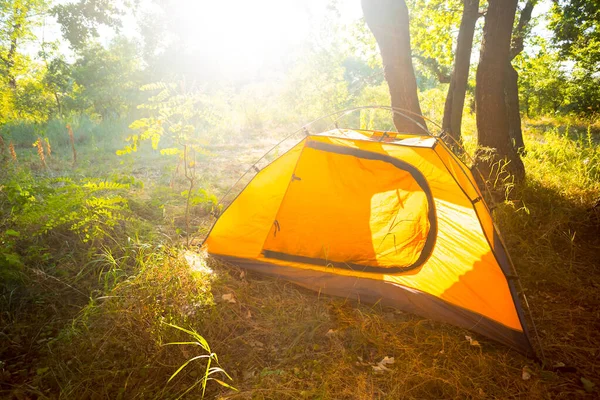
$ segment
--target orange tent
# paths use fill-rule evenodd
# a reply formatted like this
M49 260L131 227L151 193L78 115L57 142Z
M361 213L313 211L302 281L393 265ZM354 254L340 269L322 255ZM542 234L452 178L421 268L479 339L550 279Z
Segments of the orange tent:
M494 226L488 209L470 171L438 137L339 129L307 137L259 172L230 205L223 211L205 241L209 254L232 264L282 278L322 293L389 305L430 318L450 323L482 334L534 357L534 353L525 329L523 316L514 284L515 275L505 249Z

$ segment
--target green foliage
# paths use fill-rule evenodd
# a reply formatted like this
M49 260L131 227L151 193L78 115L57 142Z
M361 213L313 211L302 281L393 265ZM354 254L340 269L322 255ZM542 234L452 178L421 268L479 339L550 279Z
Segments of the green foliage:
M79 0L74 2L62 3L56 4L50 11L56 17L64 36L74 48L79 49L83 48L90 39L99 37L98 29L100 26L117 28L121 27L121 18L124 13L113 0Z
M188 190L182 192L181 195L186 198L189 196L190 200L190 205L193 206L202 204L210 208L217 206L218 201L217 197L213 194L204 189L200 188L199 189L193 190L191 194Z
M126 140L131 143L124 149L116 153L120 155L137 151L139 142L150 141L154 150L158 149L159 141L164 140L171 146L177 146L163 149L163 153L172 155L176 154L183 158L185 145L197 152L203 153L201 145L206 142L200 131L216 125L218 118L207 96L197 91L187 91L176 84L168 84L160 82L142 86L140 90L154 92L156 93L145 103L139 105L137 109L146 110L150 116L138 119L130 125L130 129L138 132L131 135Z
M523 111L529 116L565 114L570 113L593 120L598 114L600 107L600 79L594 71L583 64L573 60L565 60L560 50L555 49L543 38L537 37L530 40L531 51L522 53L514 59L513 64L519 73L520 104Z
M137 46L130 39L117 38L106 48L96 43L92 43L80 51L80 56L72 67L73 89L75 95L65 101L65 106L70 110L81 112L97 113L104 118L111 116L119 116L125 114L139 99L139 87L143 81L140 74L141 66Z
M72 71L71 65L61 56L56 56L48 62L47 60L46 53L43 53L47 68L46 73L43 79L43 83L49 92L53 94L56 105L56 114L60 116L63 110L62 103L66 100L71 100L72 103L76 95L75 88L75 82L71 75Z
M11 205L11 214L8 225L17 226L33 238L37 236L73 233L84 243L97 243L110 236L126 222L130 219L126 199L120 194L130 186L120 183L105 181L90 181L76 182L69 178L37 178L29 173L22 173L3 183L2 193Z
M547 185L551 185L561 191L568 189L572 191L600 191L600 147L593 135L591 125L584 129L574 129L568 123L562 132L557 127L547 129L542 136L533 138L534 142L527 146L527 161L535 166L530 166L530 170L536 177Z
M451 75L456 40L455 35L460 24L462 8L462 2L457 0L448 1L442 0L408 0L406 3L409 8L410 18L410 24L411 44L413 52L413 58L420 88L424 90L437 86L441 77L447 78Z
M21 236L20 232L13 229L7 229L0 233L0 281L5 282L10 282L19 280L23 266L23 261L17 250L17 245L18 241Z
M48 98L41 83L45 70L40 66L32 63L29 55L25 54L23 48L35 40L34 29L42 24L42 16L47 8L47 0L1 0L0 5L0 124L18 119L23 119L31 121L43 121L47 113Z
M173 342L165 344L167 345L192 345L201 347L207 354L202 354L191 358L181 365L171 376L168 381L169 382L174 378L188 365L194 361L204 359L206 360L206 366L202 375L202 379L197 381L177 398L181 398L194 389L198 384L202 383L202 398L204 398L208 381L213 380L222 386L231 389L238 390L228 384L212 376L212 375L221 373L230 380L233 380L226 371L219 367L212 367L212 363L219 365L217 354L211 351L209 344L203 337L194 330L189 330L173 324L166 324L166 325L179 330L187 334L196 341L189 342Z
M572 85L570 92L572 104L568 110L577 114L593 118L598 115L600 108L600 77L598 73L600 66L600 2L584 0L562 0L554 2L549 27L554 31L553 43L559 48L561 60L569 60L571 73L569 77Z
M551 16L550 27L554 32L553 40L559 47L563 56L567 56L572 58L578 62L582 62L591 67L600 63L600 5L597 1L579 0L560 0L554 2Z
M201 189L194 193L197 177L198 159L209 154L203 148L206 141L201 132L216 125L219 118L207 97L199 91L187 91L183 84L168 84L160 82L143 86L140 90L154 92L147 102L138 106L140 110L145 110L149 116L135 120L129 128L138 132L131 135L126 139L130 144L123 149L117 151L118 156L137 151L139 142L150 141L153 149L157 150L161 141L165 142L169 147L161 149L161 155L175 155L179 157L178 168L183 165L183 174L187 182L187 189L180 194L186 198L185 215L185 222L188 245L191 233L190 214L190 207L203 202L212 204L216 204L215 196L209 196L205 190Z
M557 114L569 101L567 95L569 87L565 72L560 67L560 61L558 53L550 48L544 39L538 38L531 41L539 48L535 54L524 52L520 53L512 63L519 74L519 84L520 106L527 116Z

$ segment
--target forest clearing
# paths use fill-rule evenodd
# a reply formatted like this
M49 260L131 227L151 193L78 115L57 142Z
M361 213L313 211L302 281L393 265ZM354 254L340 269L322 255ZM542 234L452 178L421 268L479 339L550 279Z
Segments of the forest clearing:
M236 3L236 12L210 2L147 0L125 5L109 0L48 1L9 0L0 2L0 83L0 397L10 399L299 399L596 398L600 392L600 250L600 6L586 1L526 1L359 0ZM369 276L368 268L389 268L374 241L365 247L379 258L367 261L326 254L324 266L305 267L306 257L247 268L245 221L260 220L271 195L247 205L242 194L258 184L266 187L286 173L280 162L302 141L330 140L332 144L352 143L344 157L378 145L389 160L394 145L416 152L429 138L473 172L473 190L457 182L471 204L495 261L505 248L513 273L485 257L473 266L459 258L477 248L474 239L448 245L455 252L440 264L458 263L470 272L493 264L502 280L472 283L465 296L481 297L483 311L471 309L478 322L425 317L418 307L390 306L385 288L374 301L358 292L330 297L326 280L298 287L291 272L269 273L264 265L353 276L356 283L380 280L400 286L433 268L446 239L448 198L440 198L434 175L425 163L413 163L425 178L425 213L436 214L437 237L428 256L408 254L422 264ZM329 230L329 217L342 215L335 237L360 234L348 226L362 217L349 211L351 204L333 198L336 206L310 222ZM361 158L355 172L340 167L339 159L326 158L340 181L373 172L373 182L384 182L387 171ZM493 312L502 300L520 315L511 333L527 339L529 354L501 335L507 325ZM260 260L289 231L280 206L275 220L270 215ZM457 289L468 273L461 273L451 293L406 286L464 310ZM504 241L491 243L477 207L485 203ZM399 213L418 200L419 191L394 174L390 179L407 186L396 215L417 216ZM309 183L298 159L290 182ZM508 297L496 297L496 288L512 284ZM310 163L324 178L328 173L315 157ZM304 235L325 240L312 224ZM216 241L223 234L245 236L236 241ZM301 196L295 214L312 202ZM343 272L339 262L365 270ZM311 198L324 201L330 196L325 189ZM224 219L235 221L233 229L222 229ZM270 169L274 178L259 180ZM368 181L355 185L367 192ZM441 271L438 284L451 272Z

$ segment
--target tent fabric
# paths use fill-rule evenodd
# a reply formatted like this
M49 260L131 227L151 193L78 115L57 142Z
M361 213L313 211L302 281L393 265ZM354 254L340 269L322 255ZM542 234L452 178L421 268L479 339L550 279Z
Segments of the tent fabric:
M322 293L390 305L403 310L472 330L514 348L527 355L535 356L527 335L523 316L513 283L512 266L480 192L468 168L436 137L363 131L336 130L308 136L286 153L261 170L221 215L204 242L210 255L239 266L286 279Z

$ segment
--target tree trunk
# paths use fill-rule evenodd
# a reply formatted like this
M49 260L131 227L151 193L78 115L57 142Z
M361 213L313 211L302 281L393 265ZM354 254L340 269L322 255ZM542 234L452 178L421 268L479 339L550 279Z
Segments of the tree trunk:
M505 90L506 102L509 124L509 133L514 146L518 153L524 152L524 143L521 123L518 84L518 73L512 66L511 62L517 55L521 53L524 47L524 39L526 34L527 26L531 18L533 8L537 0L529 0L526 4L521 12L517 26L513 32L511 49L510 50L510 60L506 68L506 83Z
M366 23L376 39L381 53L385 76L390 91L392 107L404 109L417 115L409 114L410 119L394 113L394 123L398 132L423 133L426 128L425 122L421 115L421 111L417 93L417 85L411 55L408 9L404 0L362 0L362 7Z
M481 148L476 153L476 166L480 169L485 178L500 183L504 182L507 174L514 176L515 180L519 181L523 179L525 174L524 166L512 143L509 133L509 124L504 92L506 84L506 67L510 60L511 34L517 6L517 0L488 0L489 5L485 19L479 63L476 76L476 104L477 110L476 117L478 133L478 143Z
M506 69L505 98L509 128L509 135L516 151L520 153L524 150L524 144L521 123L519 98L518 87L518 74L509 61Z
M14 68L16 52L17 48L17 36L15 32L20 28L20 24L16 24L13 28L13 32L10 46L6 59L7 74L9 87L13 90L16 90L17 86L16 80L13 69Z
M476 22L479 17L479 0L463 0L464 5L462 17L458 35L453 71L445 104L443 122L443 130L451 135L454 141L461 143L461 125L468 79L472 46Z
M58 93L59 92L54 91L54 95L57 107L57 114L60 118L61 114L61 110L62 112L60 99Z

